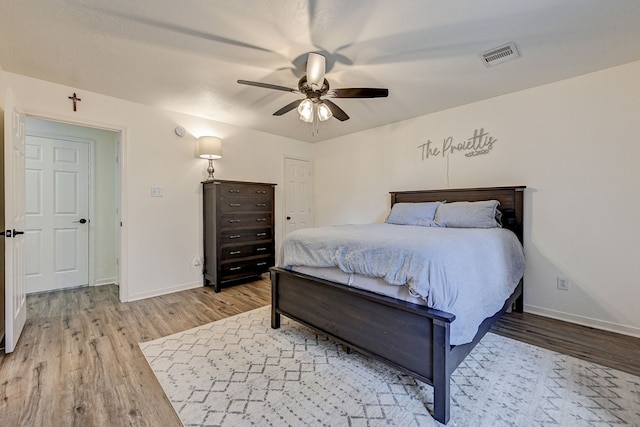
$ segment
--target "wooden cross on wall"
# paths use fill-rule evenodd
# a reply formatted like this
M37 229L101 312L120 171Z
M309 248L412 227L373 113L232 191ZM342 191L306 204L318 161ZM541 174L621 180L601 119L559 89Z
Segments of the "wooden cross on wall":
M73 96L71 96L67 97L73 101L73 111L77 111L76 103L80 101L81 101L81 99L77 97L76 93L74 91Z

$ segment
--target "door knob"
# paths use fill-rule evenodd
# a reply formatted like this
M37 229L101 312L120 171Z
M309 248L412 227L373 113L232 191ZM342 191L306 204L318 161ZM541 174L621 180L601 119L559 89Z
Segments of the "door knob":
M77 223L84 224L88 221L87 220L83 218L78 221L74 221L74 223Z
M291 218L292 217L288 216L287 215L286 220L291 220Z
M16 237L18 235L25 234L25 232L23 231L18 231L14 229L13 230L13 237Z

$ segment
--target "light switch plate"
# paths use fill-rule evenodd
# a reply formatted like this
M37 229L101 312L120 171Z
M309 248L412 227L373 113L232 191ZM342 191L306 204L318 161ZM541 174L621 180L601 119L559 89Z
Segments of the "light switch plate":
M152 186L151 189L151 197L163 197L163 189L162 187Z

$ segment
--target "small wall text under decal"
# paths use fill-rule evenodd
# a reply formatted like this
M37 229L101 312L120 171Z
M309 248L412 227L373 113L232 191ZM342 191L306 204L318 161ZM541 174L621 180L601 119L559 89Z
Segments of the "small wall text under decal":
M493 147L493 144L498 140L486 133L482 127L481 129L475 129L472 137L460 142L456 143L451 136L444 139L441 145L436 144L429 140L425 143L418 146L421 151L422 160L430 158L442 157L459 152L464 152L466 157L471 157L489 153Z

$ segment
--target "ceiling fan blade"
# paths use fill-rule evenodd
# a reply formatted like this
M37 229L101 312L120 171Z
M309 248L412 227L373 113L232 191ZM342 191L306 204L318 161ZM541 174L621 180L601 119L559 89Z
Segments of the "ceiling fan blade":
M335 118L341 121L345 121L349 119L349 116L341 108L331 101L323 98L322 102L326 105L328 106L332 113Z
M332 97L339 98L368 98L387 97L389 92L387 88L345 88L341 89L333 89L328 92L327 95Z
M313 89L316 90L321 87L324 81L325 72L326 68L326 60L324 56L320 54L314 53L309 53L307 61L307 80L308 84L317 86L318 87Z
M280 116L298 107L299 105L304 99L300 99L292 102L283 107L277 111L272 114L275 116Z
M237 83L247 85L259 87L263 88L279 90L294 93L298 93L298 90L287 87L271 84L251 81L243 80L237 80Z

